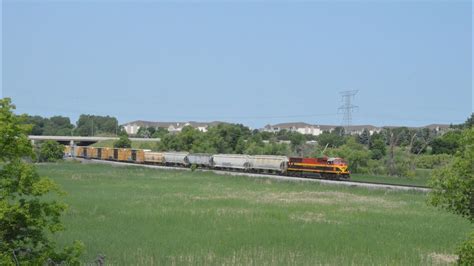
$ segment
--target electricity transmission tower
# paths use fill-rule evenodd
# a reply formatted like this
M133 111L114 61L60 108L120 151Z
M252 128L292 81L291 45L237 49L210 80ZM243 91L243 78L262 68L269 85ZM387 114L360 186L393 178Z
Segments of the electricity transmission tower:
M352 113L353 111L358 109L358 106L352 104L352 100L353 100L355 95L357 94L358 90L349 90L351 91L346 91L340 92L342 99L343 105L338 108L338 112L343 112L343 120L342 124L344 128L345 132L345 134L349 134L351 123L352 125Z

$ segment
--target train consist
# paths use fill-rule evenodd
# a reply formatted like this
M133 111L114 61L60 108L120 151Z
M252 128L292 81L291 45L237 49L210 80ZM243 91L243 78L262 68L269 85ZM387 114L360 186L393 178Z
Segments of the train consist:
M194 165L194 167L211 169L261 173L270 173L290 176L309 177L319 177L331 179L350 179L350 174L347 163L340 158L306 158L266 155L219 154L199 154L184 152L155 152L147 150L119 148L107 148L79 146L74 149L72 154L68 145L65 154L81 158L116 161L143 164L150 164L168 166L190 167Z

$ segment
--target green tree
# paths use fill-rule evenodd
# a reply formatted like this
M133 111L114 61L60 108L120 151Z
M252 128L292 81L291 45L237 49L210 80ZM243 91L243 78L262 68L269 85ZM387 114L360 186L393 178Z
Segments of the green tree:
M370 141L370 133L368 129L366 127L359 136L358 138L358 142L361 144L365 145L369 145Z
M459 142L460 146L452 163L442 168L434 170L431 181L432 190L430 194L429 201L432 205L445 209L450 212L457 214L468 219L474 223L474 131L472 127L463 131ZM465 265L474 265L474 238L472 234L469 239L459 248L459 263Z
M459 130L454 130L448 132L443 135L436 138L431 142L432 152L434 154L455 154L458 149L460 144L459 141L461 137L461 131Z
M370 144L369 148L371 152L371 158L375 160L379 160L383 158L386 154L386 146L385 141L381 138L374 138Z
M39 161L44 162L54 162L59 160L63 158L64 154L64 146L57 142L55 141L49 140L42 143L41 143L39 151Z
M24 123L33 125L30 134L35 135L51 135L55 136L60 135L70 135L74 127L71 123L69 118L60 116L54 116L50 118L44 118L40 116L26 116Z
M0 99L0 161L3 165L0 170L0 265L12 265L79 264L79 257L83 248L81 242L76 242L70 247L66 247L61 251L57 251L56 244L51 239L51 234L64 229L59 219L66 207L65 204L45 196L54 193L61 193L60 189L52 180L39 176L32 165L24 162L24 158L33 157L33 150L27 135L31 129L30 125L24 124L26 116L16 116L12 111L15 107L9 98Z
M45 119L43 117L39 116L25 116L25 118L24 122L27 124L28 124L32 125L32 129L29 134L34 135L43 135L44 127L45 123Z
M74 131L75 135L83 136L104 135L115 135L119 132L118 120L114 117L106 116L102 116L88 115L82 114L77 122L77 126Z
M157 129L156 129L154 133L152 135L153 138L162 138L167 134L170 132L165 128L159 128Z
M325 147L327 145L330 147L338 147L344 144L346 140L344 136L340 135L336 132L328 132L326 131L319 135L318 135L316 140L321 147Z
M71 135L72 130L74 127L71 123L69 118L67 117L58 116L54 116L48 119L46 117L43 131L43 135L67 135L65 136Z
M460 142L461 146L459 150L456 154L452 164L447 165L446 167L440 168L434 171L431 182L433 189L431 193L430 201L433 205L441 207L474 221L474 134L474 128L464 130Z
M118 140L114 142L113 146L115 147L113 148L131 148L131 140L129 139L127 134L122 132L120 135Z

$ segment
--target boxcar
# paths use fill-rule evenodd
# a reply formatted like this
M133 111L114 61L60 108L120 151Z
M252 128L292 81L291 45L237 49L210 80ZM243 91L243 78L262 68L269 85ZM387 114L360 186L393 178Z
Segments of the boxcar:
M135 149L131 150L131 160L138 163L143 163L144 161L144 151L139 149Z
M144 153L144 161L147 163L159 164L164 163L164 154L160 152L156 152L146 151Z
M189 153L185 152L165 152L164 154L163 152L164 158L164 162L165 164L174 165L185 165L185 166L189 165L189 161L188 161L187 157Z
M192 164L199 166L203 166L207 167L212 166L212 155L208 154L190 154L187 156L189 164L194 165Z
M213 164L215 168L225 168L238 169L242 169L246 170L250 168L249 156L247 155L233 154L217 154L212 156Z
M253 156L249 156L250 168L253 169L267 171L275 171L281 173L286 173L288 158L285 156L261 155L255 155Z
M64 156L67 157L71 157L72 155L71 153L72 149L71 151L71 146L69 145L65 145L64 148Z
M88 155L87 153L88 156L86 157L95 159L99 158L98 155L98 148L92 147L87 147L88 153L87 151Z
M131 156L131 151L130 149L122 148L117 148L118 152L116 160L121 161L128 161ZM115 158L115 155L114 156Z
M110 156L113 156L113 148L100 148L100 153L98 152L100 156L98 157L102 160L108 160Z
M76 155L77 157L86 158L88 157L88 150L87 148L89 147L79 146L77 147L76 148Z

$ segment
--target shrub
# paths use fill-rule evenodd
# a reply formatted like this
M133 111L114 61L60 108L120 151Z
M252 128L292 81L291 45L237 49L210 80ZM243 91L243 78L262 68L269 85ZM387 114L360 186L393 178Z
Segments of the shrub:
M458 264L461 265L474 265L474 231L473 231L465 242L463 242L459 248L457 253L459 257L458 260Z
M55 141L49 140L44 142L43 142L40 147L38 159L42 162L54 162L62 159L64 155L64 146Z
M430 169L434 169L440 167L446 166L448 164L453 160L453 156L446 154L436 154L434 155L419 155L415 157L415 164L417 168Z
M131 148L131 142L127 135L125 134L121 134L119 140L115 141L114 144L114 148Z

